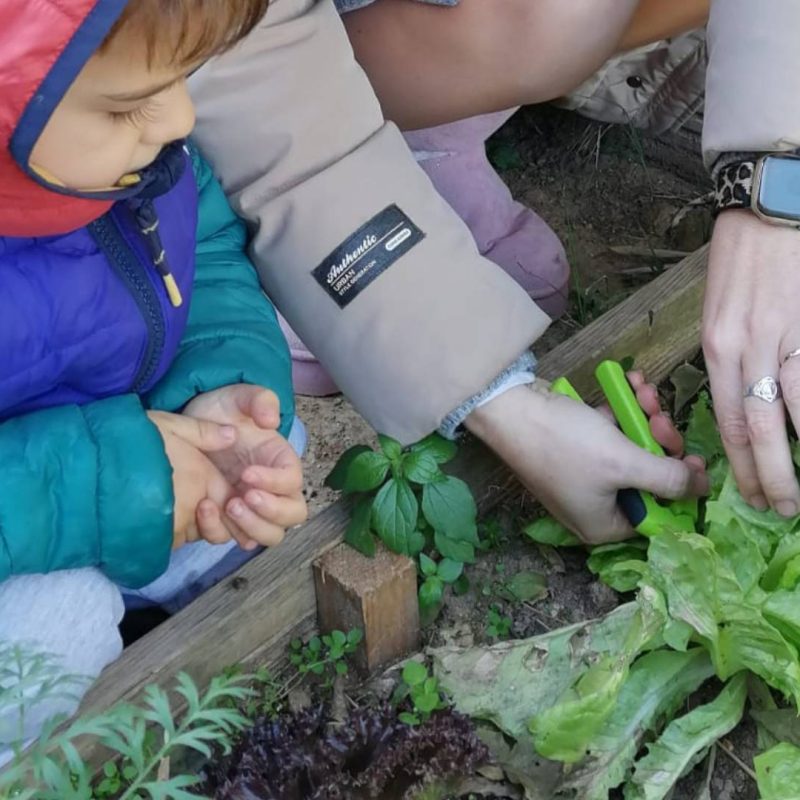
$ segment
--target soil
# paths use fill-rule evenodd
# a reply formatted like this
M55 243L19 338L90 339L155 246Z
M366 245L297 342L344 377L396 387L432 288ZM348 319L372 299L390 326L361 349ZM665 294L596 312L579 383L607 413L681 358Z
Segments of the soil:
M711 218L707 205L699 201L708 193L698 152L663 140L654 142L633 129L598 124L551 107L524 108L489 143L490 155L517 199L540 212L564 241L572 267L573 279L569 310L537 346L538 352L559 343L690 251L702 245L710 236ZM464 645L489 641L486 632L488 608L495 603L512 621L510 636L519 639L606 613L624 599L594 579L586 568L582 552L536 547L518 534L523 524L538 514L530 498L519 497L496 510L483 527L497 538L497 545L468 570L472 589L461 597L451 596L436 623L427 629L426 644L456 643ZM322 482L342 452L355 443L374 443L374 434L345 398L299 398L298 412L310 430L306 461L307 498L313 515L335 498ZM758 795L754 782L729 754L718 747L709 796L715 800L755 800ZM510 603L502 598L502 581L523 570L546 574L549 592L545 598L534 603ZM748 766L756 749L754 728L746 722L727 739L727 747ZM704 777L700 766L676 790L672 800L695 800Z

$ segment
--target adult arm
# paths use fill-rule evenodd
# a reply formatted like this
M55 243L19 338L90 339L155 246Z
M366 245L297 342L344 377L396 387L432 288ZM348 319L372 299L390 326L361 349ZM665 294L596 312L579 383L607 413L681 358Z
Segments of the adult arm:
M408 131L526 104L545 102L568 93L594 73L616 51L619 41L637 6L637 0L505 0L500 4L477 0L461 0L451 8L406 0L382 0L345 15L343 19L358 59L374 85L386 116ZM652 0L662 6L682 4L690 0ZM639 21L634 36L645 34L645 26Z
M764 0L754 3L743 0L712 0L707 36L709 51L706 104L703 137L704 158L711 168L720 155L740 151L764 151L792 150L800 147L800 64L800 50L797 46L796 34L800 26L800 6L793 0Z
M800 346L800 232L764 223L748 211L730 210L721 213L712 238L703 327L703 343L716 412L723 440L743 496L756 507L771 506L785 515L794 515L800 507L800 488L795 478L786 429L786 410L797 427L800 423L800 360L792 359L782 366L783 357ZM790 0L766 0L756 4L741 0L713 0L708 32L709 62L703 143L705 159L713 173L731 161L768 152L800 148L800 50L795 39L800 26L800 5ZM780 378L785 402L771 405L757 399L743 397L746 386L767 375Z
M452 412L485 391L543 331L548 320L520 287L500 269L478 255L468 230L439 196L413 160L398 130L383 120L377 100L353 56L333 4L328 0L275 0L262 26L231 53L208 64L193 77L192 90L198 105L197 136L237 209L254 228L253 256L262 282L282 313L373 427L408 444L437 429ZM467 422L567 524L589 538L631 532L615 508L616 489L628 484L668 496L697 486L687 465L657 458L637 449L597 412L564 404L564 397L548 401L509 380L510 388L472 411ZM425 237L342 307L313 276L316 268L343 265L373 231L376 216L389 206L398 206ZM601 476L590 457L595 455L614 468ZM550 469L563 444L567 469ZM568 473L571 465L581 465L580 473Z
M436 429L452 410L482 391L538 337L549 321L511 277L478 254L468 229L440 197L415 162L398 130L384 121L372 88L354 59L342 25L331 0L275 0L261 26L232 52L206 65L191 80L198 111L197 138L237 209L254 230L252 253L264 287L286 318L374 428L408 443ZM349 299L342 308L325 288L325 275L347 263L373 234L382 235L381 213L395 205L425 236ZM324 275L318 281L313 271L325 262ZM369 268L371 256L359 263Z

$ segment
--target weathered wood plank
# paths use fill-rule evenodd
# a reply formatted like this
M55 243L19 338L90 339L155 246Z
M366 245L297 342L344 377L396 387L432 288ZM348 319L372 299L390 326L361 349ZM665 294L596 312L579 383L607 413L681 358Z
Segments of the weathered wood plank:
M315 618L316 601L310 564L328 548L338 543L348 520L348 503L337 503L326 509L313 520L291 533L280 547L262 554L207 592L198 600L126 649L122 657L106 669L86 697L81 708L82 714L99 711L118 699L132 700L149 682L166 683L182 669L188 672L202 685L227 665L239 662L246 663L259 655L264 645L290 638L298 622Z
M550 380L566 374L581 395L588 400L599 398L599 390L593 376L594 367L604 358L621 359L632 355L637 367L645 371L649 380L661 382L678 363L696 354L700 345L700 324L706 272L707 248L703 248L668 270L597 320L542 357L539 367L540 374Z
M81 714L97 712L120 700L134 700L148 682L168 683L180 669L189 672L201 685L232 662L277 664L283 659L287 641L294 636L302 636L314 629L317 612L311 563L339 541L348 521L348 504L340 501L291 534L279 548L261 555L128 649L119 660L107 668L81 705ZM699 327L705 272L705 251L699 251L665 273L580 332L542 357L538 371L547 379L567 374L587 400L599 395L592 372L600 359L632 356L652 380L662 380L674 366L695 353L699 346ZM471 485L483 511L515 487L514 477L489 453L473 441L462 447L455 471Z

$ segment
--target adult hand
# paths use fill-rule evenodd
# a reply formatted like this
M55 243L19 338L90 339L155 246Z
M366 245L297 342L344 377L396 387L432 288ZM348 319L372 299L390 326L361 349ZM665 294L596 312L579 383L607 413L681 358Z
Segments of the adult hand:
M718 217L712 239L703 320L703 346L720 433L742 496L753 506L762 510L770 506L784 516L794 516L800 508L800 491L793 466L786 427L786 408L796 427L800 427L800 358L783 359L800 346L800 231L765 223L747 210L727 210ZM744 398L746 388L767 375L780 381L784 400L771 403L752 397Z
M671 499L707 493L708 481L702 460L693 456L685 459L657 457L636 446L601 412L562 396L517 386L470 414L466 426L496 452L516 473L523 483L555 517L587 543L594 544L627 538L634 532L617 503L617 491L629 487L650 491L659 497ZM651 419L651 430L665 447L682 447L680 437L666 417L661 415L655 390L637 375L631 377L640 402Z
M236 426L237 436L235 446L209 454L210 459L234 488L236 494L225 503L225 525L232 530L241 547L251 549L259 545L274 546L284 539L286 529L302 522L307 518L307 507L302 493L303 477L300 459L285 438L277 432L280 419L278 398L274 393L261 387L245 384L237 384L199 395L186 406L183 413L194 418L210 420L219 424Z
M163 440L166 454L173 471L174 509L174 528L173 549L201 538L213 543L222 543L229 540L231 535L219 518L218 505L224 503L232 494L231 485L209 459L208 454L230 448L236 440L236 431L234 427L160 411L148 411L148 417L156 425Z

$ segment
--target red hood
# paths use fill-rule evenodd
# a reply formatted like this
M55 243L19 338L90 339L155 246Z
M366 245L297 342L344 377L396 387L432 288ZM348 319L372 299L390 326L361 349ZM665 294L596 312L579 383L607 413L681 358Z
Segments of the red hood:
M60 234L80 228L102 215L111 205L111 198L90 199L69 194L48 186L28 168L30 153L54 109L89 58L98 48L129 0L0 0L0 236L36 236Z

